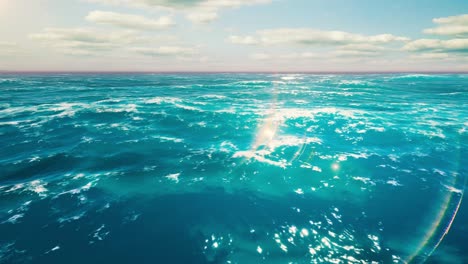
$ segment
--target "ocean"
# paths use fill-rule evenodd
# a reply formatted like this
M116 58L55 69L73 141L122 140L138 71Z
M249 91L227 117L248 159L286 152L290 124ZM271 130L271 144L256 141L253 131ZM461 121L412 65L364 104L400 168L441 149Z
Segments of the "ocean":
M64 74L0 73L0 263L422 263L468 263L468 206L462 198L467 181L468 74L266 74L242 73L194 74Z

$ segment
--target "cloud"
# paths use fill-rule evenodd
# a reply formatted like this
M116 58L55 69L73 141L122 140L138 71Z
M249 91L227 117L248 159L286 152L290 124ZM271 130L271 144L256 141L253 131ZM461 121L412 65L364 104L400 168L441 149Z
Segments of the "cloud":
M196 23L207 23L217 19L219 10L226 8L237 8L241 6L270 3L272 0L87 0L93 2L97 2L107 4L122 5L140 8L157 8L168 9L174 11L180 11L184 12L189 20Z
M302 59L306 59L319 58L322 56L311 52L293 52L295 53L279 54L255 53L250 55L250 58L256 60L286 60L295 59L297 60Z
M418 52L431 52L442 53L447 52L464 53L468 53L468 39L452 39L448 40L432 39L420 39L408 43L402 48L407 51Z
M106 4L134 6L159 7L177 9L204 8L216 9L223 8L232 8L239 7L243 5L262 4L271 2L271 0L88 0L91 2L97 2Z
M468 52L468 14L463 15L453 16L446 17L434 18L432 21L439 26L433 28L425 29L423 32L427 34L438 35L440 36L451 37L451 39L419 39L409 42L404 45L403 50L416 53L410 56L411 59L426 60L466 60Z
M337 57L368 57L379 56L382 54L372 51L368 51L350 50L337 50L331 53Z
M383 55L383 52L389 51L389 49L385 47L379 45L363 43L358 43L360 44L351 44L345 45L340 47L331 54L335 55L337 57L371 57Z
M227 40L234 44L267 46L282 45L288 46L294 44L307 47L314 46L318 48L322 48L321 53L327 53L327 58L350 57L372 57L379 56L390 50L387 46L396 43L409 41L408 38L389 34L371 35L367 35L357 34L340 31L327 31L305 28L282 28L278 29L273 29L257 31L255 35L245 36L232 35ZM317 55L305 52L306 53L290 53L289 57L285 56L276 56L260 53L251 55L251 58L258 60L285 58L293 59L310 58L317 58Z
M395 36L391 34L384 34L368 36L340 31L327 31L305 28L280 28L276 29L262 30L257 32L255 36L231 36L227 39L232 43L241 44L260 44L265 45L286 44L319 45L336 45L359 44L367 44L369 43L380 44L409 41L409 39L405 37Z
M108 34L99 31L86 28L46 28L40 33L30 35L29 37L34 40L40 41L57 51L69 55L84 55L101 54L105 52L109 52L125 44L131 43L135 35L128 33L112 33Z
M210 11L206 11L202 10L201 12L193 12L189 13L186 15L187 19L195 23L202 23L200 24L212 22L218 18L218 16L217 12Z
M113 43L116 45L123 43L130 43L138 41L139 37L133 32L129 31L123 31L107 33L102 31L97 30L88 28L46 28L40 33L30 35L31 38L37 40L53 42L57 41L60 42L69 42L86 43L100 45L98 44L107 43L105 44Z
M196 54L196 52L194 48L175 46L160 46L162 47L154 48L132 48L131 50L140 54L148 56L178 56L182 57L189 56Z
M467 25L468 23L468 14L464 14L462 15L454 16L438 18L433 19L433 22L439 24L460 24Z
M150 37L141 35L134 31L127 31L109 32L88 28L46 28L41 33L29 35L31 39L43 42L55 50L68 55L92 55L101 56L105 53L110 54L114 51L119 51L119 54L127 52L135 52L148 55L171 56L186 56L191 53L195 52L191 49L165 45L163 43L158 49L144 47L149 45L154 46L154 42L162 42L173 41L173 38L155 37Z
M255 54L251 54L250 57L255 60L268 60L272 58L272 55L264 53L253 53Z
M22 53L22 51L17 43L13 42L0 41L0 56L7 56L18 55Z
M258 44L260 44L260 41L254 37L250 36L239 36L233 35L228 38L228 41L234 44L255 45Z
M428 34L447 36L452 36L459 37L468 36L468 14L462 15L437 18L433 19L433 22L439 26L432 28L426 29L422 32Z
M88 14L85 19L88 21L99 24L105 24L120 27L139 30L158 30L168 28L175 24L170 17L161 17L156 20L147 18L143 16L101 11L93 11Z
M426 60L443 60L452 58L453 57L449 54L445 53L421 53L423 54L419 54L411 55L410 57L411 59Z

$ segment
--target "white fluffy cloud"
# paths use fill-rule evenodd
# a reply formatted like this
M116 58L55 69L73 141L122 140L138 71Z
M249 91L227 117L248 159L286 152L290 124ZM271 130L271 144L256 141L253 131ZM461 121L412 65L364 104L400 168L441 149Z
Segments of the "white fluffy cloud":
M406 44L403 49L408 51L423 52L434 52L438 53L445 52L468 53L468 39L452 39L448 40L432 39L419 39Z
M320 55L310 52L294 52L296 53L278 54L257 53L255 53L250 55L250 58L256 60L272 60L272 59L276 60L280 60L301 59L310 59L322 57Z
M160 46L162 47L154 48L132 48L131 50L140 54L148 56L176 56L180 57L191 56L195 54L196 52L194 48L175 46Z
M213 11L209 11L204 10L200 11L194 11L187 14L186 17L189 20L196 23L200 23L202 24L211 22L217 19L218 17L218 13Z
M89 55L107 53L121 47L132 43L137 42L138 38L135 34L130 32L108 33L87 28L46 28L40 33L30 35L30 38L44 43L47 47L51 47L55 51L71 55Z
M452 58L453 57L449 55L451 54L443 53L424 53L420 54L415 54L409 57L412 59L423 60L435 60L433 59L439 60L443 60Z
M161 17L158 19L150 19L143 16L101 11L92 11L86 16L86 20L92 22L99 24L106 24L126 28L140 30L155 30L164 29L172 26L175 24L170 17Z
M233 44L271 46L280 45L292 48L309 47L313 46L322 49L320 53L326 52L327 56L335 58L340 57L373 57L381 55L389 49L386 46L396 43L406 42L410 40L406 37L396 36L391 34L369 35L356 34L340 31L328 31L306 28L282 28L278 29L273 29L257 31L255 35L246 36L232 35L227 40ZM318 58L315 54L304 52L296 52L280 56L260 53L249 56L256 60L276 59L287 58L291 59L312 58ZM296 44L296 46L291 47L291 44ZM332 52L327 51L332 50Z
M261 4L266 3L270 3L272 0L88 0L91 2L96 2L108 4L117 4L131 6L161 7L168 8L180 9L199 8L206 8L217 9L226 7L230 8L237 7L244 5Z
M434 60L438 61L445 60L457 60L459 61L467 59L468 49L468 14L464 15L436 18L432 20L437 26L433 28L425 29L423 32L427 34L449 37L452 39L427 39L427 38L415 40L407 43L402 49L413 53L410 57L411 59L426 60Z
M383 44L393 42L409 41L409 38L388 34L372 35L370 36L339 31L327 31L305 28L280 28L276 29L262 30L257 32L255 36L230 36L228 40L233 43L240 44L258 44L269 45L289 43L308 45L336 45L359 44L366 44L370 43L377 44Z
M233 35L228 38L228 41L234 44L255 45L258 44L260 44L260 41L254 37L252 36L239 36Z
M457 37L468 36L468 14L464 14L464 15L436 18L432 20L438 26L434 28L425 29L423 33L430 34L448 36L453 36Z
M383 52L389 51L389 49L385 47L379 45L364 43L360 43L358 44L348 44L340 47L332 53L334 56L339 57L372 57L379 56L383 54Z
M176 11L183 11L186 15L187 19L197 23L207 23L217 19L219 10L225 8L235 8L246 5L263 4L272 2L270 0L90 0L88 1L109 4L125 5L133 7L154 8L161 8Z
M195 53L193 48L186 48L161 44L159 48L154 48L154 43L161 42L170 42L171 38L164 38L152 37L141 35L134 31L105 32L105 31L88 28L48 28L37 34L30 35L30 39L40 41L57 51L67 54L76 55L103 55L103 53L111 53L114 51L125 52L129 51L133 53L156 56L185 56Z
M112 50L112 49L126 45L140 42L145 40L145 38L138 35L133 32L129 31L114 32L108 33L105 32L87 28L46 28L40 33L30 35L30 39L41 41L66 53L73 51L76 52L80 51L83 52Z

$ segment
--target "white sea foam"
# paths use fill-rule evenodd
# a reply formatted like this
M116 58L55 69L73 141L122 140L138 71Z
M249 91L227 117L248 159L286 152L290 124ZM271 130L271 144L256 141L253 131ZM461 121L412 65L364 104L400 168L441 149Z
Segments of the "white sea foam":
M220 145L220 151L225 152L230 152L236 150L238 150L238 147L231 142L229 141L223 141Z
M242 85L259 84L269 84L270 82L271 81L261 80L249 80L245 81L240 81L233 83L229 84L229 86L234 85Z
M276 161L265 158L265 154L269 153L270 152L260 151L239 151L235 153L234 152L233 158L235 158L244 157L244 158L257 160L259 162L283 168L285 168L289 165L286 160L283 159L279 161Z
M90 182L86 184L85 185L71 190L67 192L63 192L65 193L78 194L82 192L83 191L87 191L92 188L92 187L96 185L96 182L97 180Z
M52 252L56 251L60 249L60 246L58 245L54 247L53 248L45 252L45 254L48 254Z
M304 194L304 192L301 188L297 188L299 189L294 190L295 193L300 194Z
M374 182L369 178L358 176L356 176L351 178L355 179L354 180L363 182L363 183L367 185L367 184L372 185L376 185L375 182Z
M362 159L368 159L370 155L370 154L363 152L361 153L357 153L359 154L353 153L345 153L336 155L333 157L339 161L345 161L349 159L347 158Z
M218 110L213 111L215 112L218 113L222 113L235 114L236 113L236 109L232 107L230 108Z
M438 174L442 176L446 176L447 175L446 172L443 171L439 169L433 169L433 172Z
M213 99L225 99L226 97L226 96L214 94L208 94L200 96L200 98Z
M105 227L105 224L103 224L98 228L96 229L92 235L93 238L99 241L101 241L105 239L110 233L110 231L104 231ZM93 241L89 242L92 243Z
M312 169L314 171L318 172L322 172L322 169L321 168L317 166L313 166Z
M184 139L174 137L160 136L155 137L158 138L162 141L169 142L180 143L184 142Z
M361 80L342 80L337 84L342 85L367 85L371 84L370 82Z
M402 186L402 184L401 184L397 181L394 179L390 179L392 180L388 180L386 183L393 186Z
M166 178L173 181L177 183L179 183L179 175L180 177L181 173L176 173L174 174L170 174L165 176L165 178Z
M125 112L127 113L138 112L136 104L130 103L132 104L126 104L120 105L113 107L105 106L107 107L98 107L96 110L97 113L120 113Z
M60 223L70 222L78 220L82 218L86 213L86 211L81 211L83 212L80 212L71 216L66 216L58 218L57 221Z
M288 81L300 79L302 79L304 78L298 75L289 75L287 76L282 76L281 79L284 80Z
M268 146L272 151L279 147L286 146L298 146L307 145L313 143L320 145L322 144L322 142L319 138L315 137L306 137L286 136L278 136L271 140L267 143Z
M345 109L341 108L329 107L323 107L321 108L312 109L294 108L279 108L274 110L274 114L273 118L276 120L283 121L290 119L305 118L309 118L313 120L318 116L326 114L332 114L341 116L353 119L358 115L362 115L366 112L359 110ZM264 115L270 114L272 110L270 108Z
M200 112L205 112L205 111L199 108L195 107L182 104L176 103L175 102L174 106L180 109L184 109L184 110Z
M154 98L146 100L145 103L148 104L156 104L169 103L173 104L178 103L183 101L179 98L173 97L154 97Z
M29 183L29 187L28 188L29 190L34 192L40 195L41 196L45 196L45 194L48 190L44 187L48 184L46 183L44 183L40 180L34 180Z
M12 216L3 222L2 223L2 224L6 223L15 224L19 221L18 220L24 217L24 213L18 213L20 214L16 214Z
M21 121L7 121L3 122L0 122L0 126L4 126L8 125L12 126L16 126L21 123L19 122Z

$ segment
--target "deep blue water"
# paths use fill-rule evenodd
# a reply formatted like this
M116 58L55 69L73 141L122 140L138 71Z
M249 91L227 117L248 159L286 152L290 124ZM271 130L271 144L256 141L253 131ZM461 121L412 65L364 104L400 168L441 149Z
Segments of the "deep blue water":
M0 78L0 263L370 263L398 263L427 261L431 263L468 263L468 207L463 197L467 173L468 75L431 75L397 74L377 75L229 74L3 74Z

